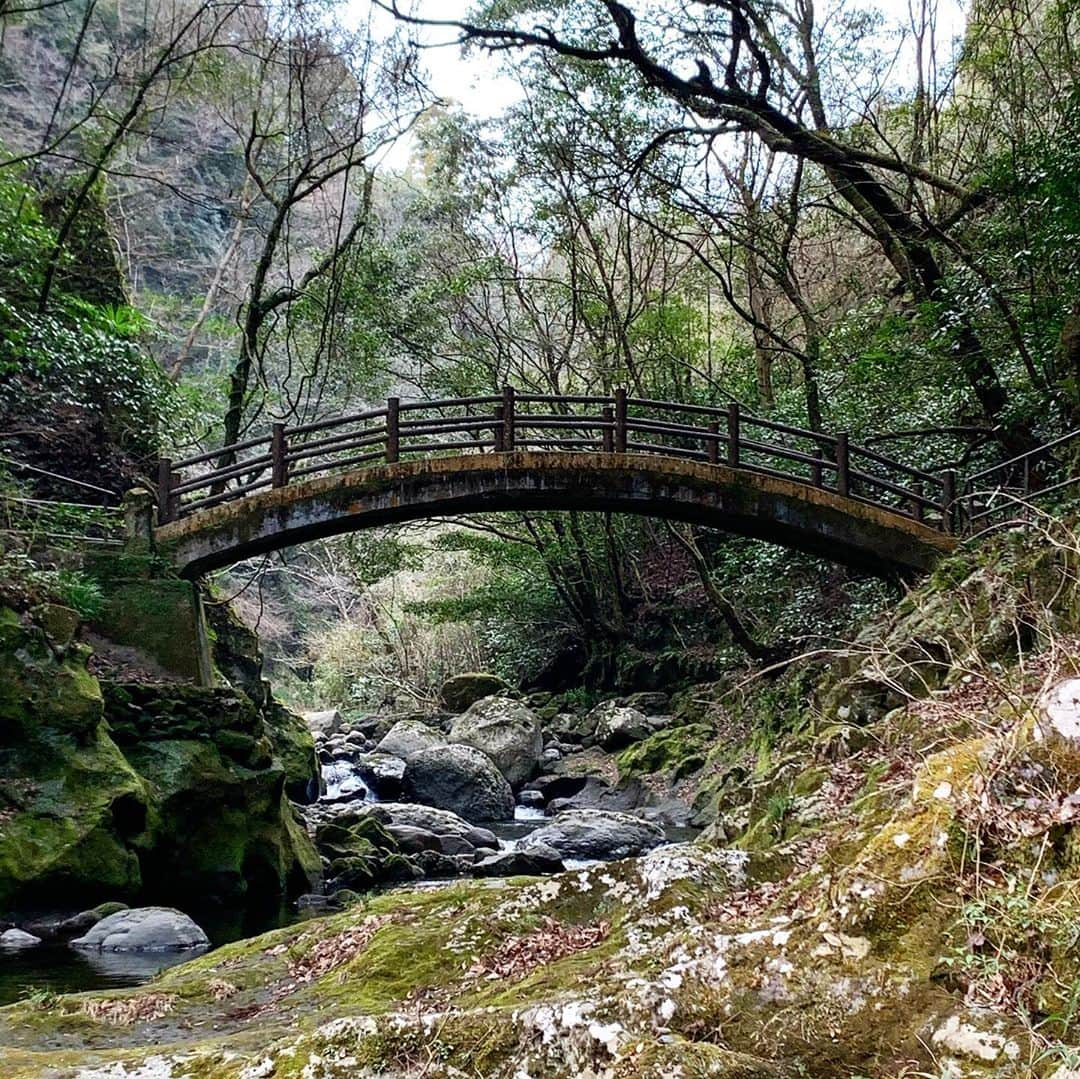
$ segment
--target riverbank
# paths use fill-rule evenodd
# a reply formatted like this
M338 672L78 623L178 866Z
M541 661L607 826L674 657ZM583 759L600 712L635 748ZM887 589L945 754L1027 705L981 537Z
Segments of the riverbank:
M28 999L0 1011L0 1065L14 1079L310 1079L482 1075L496 1077L629 1076L934 1076L1073 1079L1080 1048L1072 991L1079 974L1074 931L1080 912L1075 793L1080 777L1080 599L1073 531L1040 545L1016 535L952 560L844 652L745 693L699 686L689 695L699 724L716 708L726 723L699 766L689 752L668 758L658 772L670 783L688 768L696 791L690 810L711 820L700 840L538 878L467 879L346 896L347 908L212 951L133 990ZM659 730L619 756L621 768L653 756L671 735ZM763 742L765 713L778 734Z

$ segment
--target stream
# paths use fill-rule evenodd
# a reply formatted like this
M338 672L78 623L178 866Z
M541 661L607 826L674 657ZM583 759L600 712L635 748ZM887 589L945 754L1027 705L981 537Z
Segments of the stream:
M68 947L65 943L46 943L26 949L0 950L0 1006L37 994L66 993L136 986L152 979L158 972L192 958L192 953L87 953ZM321 916L322 910L299 910L291 904L276 911L256 913L223 910L187 911L205 931L214 948L309 917ZM326 791L320 802L362 801L370 803L378 801L346 760L324 763L322 773ZM518 804L512 820L484 824L498 839L505 850L550 819L540 807ZM685 842L697 836L698 829L668 826L664 830L669 842ZM449 885L462 878L417 880L411 887L437 887ZM596 863L569 859L565 863L567 869L575 869Z

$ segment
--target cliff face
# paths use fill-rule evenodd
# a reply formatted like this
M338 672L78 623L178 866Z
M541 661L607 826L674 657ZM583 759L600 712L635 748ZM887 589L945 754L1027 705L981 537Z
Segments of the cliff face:
M311 736L298 729L296 717L247 696L241 688L202 689L178 683L101 682L86 668L90 650L75 639L78 617L63 608L49 607L21 613L5 607L0 619L0 911L67 908L108 899L163 900L199 906L272 904L310 888L321 867L307 836L296 820L286 792L303 795L316 779Z

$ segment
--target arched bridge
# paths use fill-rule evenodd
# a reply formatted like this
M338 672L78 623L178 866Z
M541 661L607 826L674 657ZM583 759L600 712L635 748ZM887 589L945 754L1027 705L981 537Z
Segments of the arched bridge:
M608 510L676 519L765 539L885 575L919 573L952 548L955 480L951 473L932 474L850 442L846 435L810 431L744 413L737 404L722 408L635 398L620 390L611 396L530 394L506 388L501 395L406 403L392 397L382 408L288 428L278 423L270 434L174 462L161 461L155 545L188 577L296 543L368 527L412 520L499 510Z

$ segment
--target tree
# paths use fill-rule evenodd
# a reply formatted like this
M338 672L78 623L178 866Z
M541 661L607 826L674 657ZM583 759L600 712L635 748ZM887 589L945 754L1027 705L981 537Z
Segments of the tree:
M750 133L772 152L788 156L820 170L850 221L874 240L914 303L950 304L949 285L939 252L953 227L986 199L986 192L902 154L894 143L869 137L875 128L870 110L839 106L827 96L839 92L829 83L833 58L859 44L867 28L852 19L843 24L847 40L827 42L809 2L786 8L761 5L751 0L682 0L665 20L652 20L644 29L632 7L614 0L574 4L537 3L492 5L485 18L474 22L422 19L403 13L395 2L389 6L402 21L457 28L462 44L477 43L496 50L538 47L574 62L632 68L644 86L672 101L681 115L655 134L642 155L654 153L671 139L693 137L704 145L733 134ZM951 310L955 362L983 412L1009 450L1028 450L1034 442L1027 420L1008 413L1009 394L967 311ZM530 12L544 20L538 29L524 29L507 21ZM680 75L678 68L693 59L697 71ZM855 71L844 88L860 85Z

